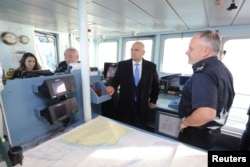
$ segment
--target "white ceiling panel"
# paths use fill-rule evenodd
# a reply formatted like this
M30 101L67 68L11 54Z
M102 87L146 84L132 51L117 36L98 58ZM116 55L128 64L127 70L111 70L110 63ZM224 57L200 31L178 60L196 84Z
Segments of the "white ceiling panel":
M102 36L111 37L123 35L130 35L135 33L139 34L148 34L158 32L162 32L166 33L176 31L182 31L202 29L207 29L222 26L250 25L250 0L235 0L235 4L239 8L229 11L226 9L232 4L231 0L86 0L87 12L88 26L91 30L89 36L94 38ZM61 31L66 32L71 31L78 32L78 0L0 0L0 20L29 25L43 29L47 29L53 31ZM220 5L215 4L216 1L220 1Z
M176 30L176 28L179 28L186 29L186 27L184 23L182 21L176 14L169 5L162 0L150 0L145 3L145 0L129 0L130 2L140 9L153 20L159 24L161 24L165 26L161 31L168 30Z
M211 27L228 26L230 26L231 25L233 21L235 16L236 16L239 11L239 8L230 11L226 9L230 6L230 4L233 2L229 0L224 0L224 3L221 5L215 5L214 1L208 0L206 0L205 3L208 19L208 26ZM236 0L235 3L240 4L242 3L242 0Z
M40 1L34 0L29 2L29 0L1 0L0 3L0 7L5 9L0 11L2 12L6 11L5 12L9 17L3 20L32 25L36 27L45 28L46 30L46 26L54 27L53 30L67 31L69 30L71 25L75 27L76 25L77 27L77 17L72 17L70 10L74 10L74 14L77 15L78 10L74 9L70 9L64 8L59 9L55 4L50 1L45 0L43 5L39 3L35 3ZM70 11L66 13L65 11ZM57 10L53 10L56 9L57 7Z
M145 28L144 26L137 22L125 16L121 13L116 12L109 9L99 4L93 3L95 4L89 4L88 7L88 13L93 17L89 18L88 16L88 20L96 24L105 25L109 26L111 21L115 26L116 24L115 28L128 29L132 27L135 29L141 29ZM150 26L149 29L151 28Z
M140 25L143 30L146 31L147 29L151 29L151 31L154 31L154 29L161 28L165 28L165 25L162 24L153 19L139 8L138 8L134 5L128 1L124 0L109 0L109 2L108 4L106 0L95 0L91 2L96 4L113 12L113 16L111 17L117 17L117 19L119 19L123 20L124 18L128 19L132 21L136 24ZM134 27L136 25L132 24L124 24L124 26L130 26Z
M167 2L175 11L178 16L182 19L184 23L187 27L189 29L202 28L207 26L207 21L206 14L204 9L204 5L202 0L182 0L184 1L176 0L166 0L166 4ZM212 1L214 0L210 0Z
M239 13L236 15L235 19L232 24L233 25L245 25L250 24L250 0L243 0L240 7L240 4L235 4L237 5L239 9Z

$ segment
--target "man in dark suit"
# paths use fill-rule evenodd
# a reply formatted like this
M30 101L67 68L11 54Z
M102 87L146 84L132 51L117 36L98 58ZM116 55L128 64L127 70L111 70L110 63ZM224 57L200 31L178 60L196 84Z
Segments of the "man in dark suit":
M78 62L79 56L78 51L74 48L69 48L67 49L66 49L64 53L65 61L60 62L56 70L55 69L55 73L62 72L66 72L68 69L68 64L73 63L78 63L79 61Z
M140 42L136 42L132 45L131 52L131 59L122 61L118 63L118 67L114 77L111 82L106 88L106 92L111 95L116 91L119 86L119 99L118 103L117 116L118 120L123 122L143 129L147 129L148 113L149 109L154 109L156 105L156 102L158 98L159 90L159 78L156 69L156 65L153 63L143 59L144 52L144 44ZM139 75L139 79L138 83L134 83L137 79L135 77L136 73L136 66L138 67Z

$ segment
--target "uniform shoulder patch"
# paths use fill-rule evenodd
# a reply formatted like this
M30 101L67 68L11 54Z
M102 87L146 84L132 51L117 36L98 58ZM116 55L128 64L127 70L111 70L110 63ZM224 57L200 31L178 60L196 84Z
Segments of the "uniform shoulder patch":
M206 67L206 63L203 63L203 64L195 69L195 72L200 72L204 71L205 67Z

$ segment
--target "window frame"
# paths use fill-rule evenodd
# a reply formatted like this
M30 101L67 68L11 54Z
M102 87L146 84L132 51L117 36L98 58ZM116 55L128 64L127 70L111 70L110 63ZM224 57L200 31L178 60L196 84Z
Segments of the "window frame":
M241 104L241 107L234 106L234 104L236 99L234 97L234 102L230 110L229 115L227 121L227 123L223 126L222 131L224 133L233 136L237 137L241 137L242 134L245 129L245 125L246 125L248 119L247 112L249 106L245 107L244 108ZM239 121L240 122L241 122L243 129L241 129L231 125L230 127L228 124L228 122L231 121L230 115L234 115L235 114L231 111L235 109L236 111L239 110L243 110L245 111L243 115L243 112L240 118L244 118ZM225 50L225 43L231 40L249 39L250 41L250 36L240 36L234 37L229 36L225 37L222 37L221 42L222 40L222 46L221 50ZM237 93L235 90L235 96L249 96L250 98L250 92L249 94ZM234 84L235 82L235 77L234 79ZM222 61L224 64L223 60L222 58ZM228 67L230 71L230 67ZM249 100L249 104L250 106L250 102ZM227 66L226 62L225 65ZM231 117L235 118L234 116ZM245 118L242 117L246 116L245 117ZM238 111L237 114L238 116ZM236 120L235 122L237 123ZM227 56L226 54L225 56ZM250 43L249 44L250 46ZM235 87L235 84L234 85Z
M35 46L35 52L39 63L42 67L43 69L47 69L48 66L48 68L52 71L54 71L56 68L58 64L58 47L57 49L58 43L57 45L58 41L57 34L49 32L44 32L35 30L34 33L34 38L39 37L44 37L49 38L53 40L54 48L54 60L55 60L54 62L55 64L51 66L49 66L46 62L47 68L46 66L45 68L43 61L42 63L40 58L40 56L39 52L40 53L37 49L38 45L36 48ZM36 45L36 42L34 42L34 45ZM47 61L47 58L46 59Z
M96 62L96 64L99 70L99 71L103 71L104 69L104 62L110 62L109 60L105 60L102 62L102 66L99 61L100 60L99 58L100 54L99 56L100 51L99 47L101 43L107 43L116 42L117 44L117 51L115 59L117 59L113 62L111 63L115 63L118 62L119 48L119 41L114 39L109 39L111 40L104 40L98 41L96 51L96 56L97 54L96 59L97 57Z
M222 128L222 132L231 136L237 137L237 138L241 137L242 132L245 130L244 128L248 118L247 115L241 123L241 126L238 127L233 124L230 123L230 111L228 119L226 123ZM159 71L163 73L167 73L161 70L162 68L164 56L164 49L167 49L163 47L165 46L165 40L172 38L176 38L191 37L197 33L195 32L191 32L193 33L172 34L162 35L160 41L160 53L162 53L162 56L160 56L158 64L160 65ZM239 36L235 37L228 36L220 38L222 42L222 46L221 50L224 50L224 45L227 41L237 39L250 39L250 36ZM244 110L246 110L246 112L239 117L244 117L247 111L248 108L245 107ZM234 105L233 105L231 109L231 111L235 109L237 111ZM235 116L233 116L235 114L231 114L233 119L235 119ZM246 95L250 97L250 94ZM187 48L188 50L188 45ZM237 92L236 93L237 95ZM249 103L250 105L250 102Z

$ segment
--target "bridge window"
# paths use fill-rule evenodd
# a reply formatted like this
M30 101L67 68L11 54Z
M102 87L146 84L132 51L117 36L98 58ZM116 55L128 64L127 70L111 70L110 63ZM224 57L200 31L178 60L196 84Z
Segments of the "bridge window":
M98 50L98 60L97 58L98 65L98 69L101 71L103 71L104 66L104 62L115 62L113 63L117 62L118 43L113 41L114 42L103 42L99 43Z
M35 39L35 50L37 58L39 63L42 67L44 69L48 69L54 72L57 66L57 61L56 42L56 36L55 34L51 34L39 32L36 31L34 41Z
M250 70L249 63L250 49L249 47L250 43L250 39L230 39L225 42L223 48L227 52L222 60L225 65L230 69L234 78L234 86L236 95L231 109L229 115L227 122L223 129L227 133L239 137L245 128L246 123L248 118L246 114L249 106L250 106L250 87L249 89L250 81L250 77L248 77L248 73ZM164 43L164 52L162 60L162 63L160 68L161 72L169 73L173 73L192 74L192 66L188 62L188 58L186 54L189 44L191 37L184 37L182 38L167 38Z
M188 51L189 44L191 37L185 37L183 38L169 38L165 40L164 45L164 52L162 64L160 66L160 70L161 72L170 73L175 73L190 74L194 73L192 71L192 67L189 63L188 65L188 57L186 54L187 49Z
M137 39L133 40L133 39L126 42L125 50L126 48L125 53L125 59L130 59L131 57L131 48L134 42L140 41L141 42L144 44L145 52L145 56L144 54L143 58L150 61L152 60L152 56L153 40L151 39Z
M250 39L231 39L227 41L226 41L223 48L226 52L226 54L222 60L227 67L229 68L232 73L234 80L234 86L236 95L234 100L233 105L230 111L228 119L224 129L237 134L241 134L245 128L245 127L248 117L246 114L249 106L250 104L250 87L249 89L250 81L249 73L250 69L249 64L250 49L249 47L250 43Z
M94 41L89 39L88 40L88 47L87 45L88 49L89 61L89 66L92 67L97 67L96 62L95 50L94 45ZM79 61L81 61L81 56L85 54L80 52L84 52L85 48L85 45L82 49L81 51L80 47L81 49L80 45L80 41L79 37L72 34L74 40L71 41L71 43L72 41L71 46L78 50L79 54L80 54L79 57Z

